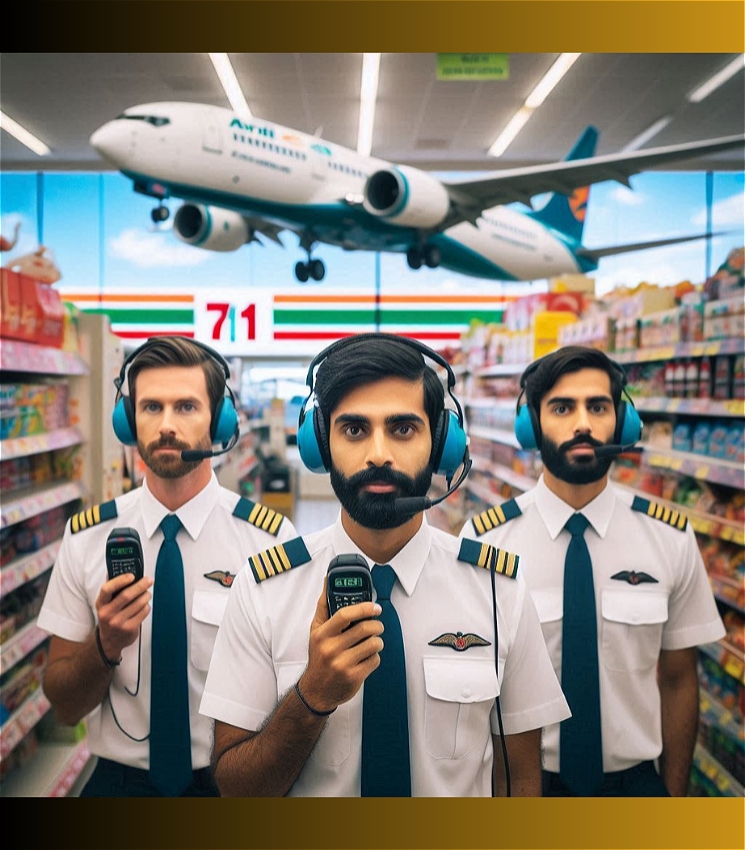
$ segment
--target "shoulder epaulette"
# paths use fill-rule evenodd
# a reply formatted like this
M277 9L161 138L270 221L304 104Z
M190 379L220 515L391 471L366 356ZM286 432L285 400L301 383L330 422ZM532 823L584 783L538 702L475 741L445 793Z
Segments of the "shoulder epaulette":
M310 561L311 557L301 537L298 537L283 544L279 544L260 553L249 557L248 561L255 579L259 583L271 577L287 571Z
M686 515L681 512L652 501L635 496L632 505L632 509L664 522L682 531L686 530L688 521Z
M509 578L516 578L519 564L519 556L502 549L483 543L464 538L461 543L458 560L463 561L482 568L491 569L492 559L495 559L495 571Z
M117 517L117 510L115 500L109 501L80 512L72 516L71 521L71 533L74 534L103 522Z
M477 536L480 536L498 526L503 524L516 517L521 515L521 510L514 498L502 504L491 507L472 518L472 525Z
M284 519L284 515L259 503L256 503L246 498L241 497L233 510L233 515L252 524L261 529L271 534L276 536Z

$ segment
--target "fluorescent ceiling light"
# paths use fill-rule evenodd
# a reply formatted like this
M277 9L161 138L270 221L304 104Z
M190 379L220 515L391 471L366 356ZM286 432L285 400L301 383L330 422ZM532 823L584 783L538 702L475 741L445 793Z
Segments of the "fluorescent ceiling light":
M531 93L525 102L525 106L532 109L539 107L543 102L547 96L564 76L581 54L579 53L562 53Z
M361 155L369 156L371 151L374 122L379 75L381 53L363 53L360 94L360 109L358 133L357 150Z
M740 54L715 75L687 95L687 100L693 103L697 103L701 101L733 76L745 66L745 54Z
M498 157L503 153L529 119L533 111L542 104L548 95L582 54L578 53L562 53L556 60L530 94L523 105L513 117L488 150L488 155Z
M529 119L532 114L533 110L523 106L512 118L490 148L488 154L495 157L500 156L506 149Z
M243 117L250 118L252 114L246 100L229 59L227 53L208 53L227 97L234 111Z
M49 147L12 119L0 111L0 128L6 131L18 141L39 156L43 156L50 155L51 151Z
M650 139L656 135L672 121L673 115L668 115L661 118L638 135L622 149L627 152L636 150L644 145Z

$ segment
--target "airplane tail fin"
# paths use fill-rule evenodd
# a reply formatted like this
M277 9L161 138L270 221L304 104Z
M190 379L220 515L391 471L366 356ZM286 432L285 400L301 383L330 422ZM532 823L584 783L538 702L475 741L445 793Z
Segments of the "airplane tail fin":
M586 186L574 190L569 196L558 192L552 193L542 209L526 213L531 217L545 226L561 232L580 244L589 201L590 186ZM598 137L598 132L596 128L588 126L565 158L566 161L588 158L594 155Z

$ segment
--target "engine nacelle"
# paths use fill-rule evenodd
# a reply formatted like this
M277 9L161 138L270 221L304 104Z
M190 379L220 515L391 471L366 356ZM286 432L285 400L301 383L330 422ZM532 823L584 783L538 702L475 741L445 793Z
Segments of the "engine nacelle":
M444 220L450 210L450 199L446 189L437 179L420 170L404 166L401 166L375 172L369 177L365 186L363 205L367 212L375 216L384 218L390 223L399 226L425 229L437 226Z
M238 213L225 209L189 203L184 203L175 213L173 224L173 231L178 238L188 244L213 251L224 252L234 251L251 239L251 232L244 218Z

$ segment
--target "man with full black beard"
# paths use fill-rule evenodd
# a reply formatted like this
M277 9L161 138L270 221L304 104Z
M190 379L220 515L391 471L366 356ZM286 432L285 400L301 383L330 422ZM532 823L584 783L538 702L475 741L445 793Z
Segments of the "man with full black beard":
M698 710L697 646L725 635L692 528L680 511L646 500L608 482L611 460L641 437L641 423L625 388L625 370L599 350L569 345L531 364L523 373L514 434L525 448L539 448L544 468L536 486L522 495L474 516L460 533L520 552L524 574L537 608L549 651L572 712L572 717L543 731L543 796L685 796L697 732Z
M546 650L535 609L517 567L519 558L429 527L421 504L435 472L450 478L468 459L461 417L445 408L443 385L423 356L445 365L436 353L417 342L389 334L363 334L333 344L316 357L308 372L312 403L301 416L297 441L304 464L316 472L328 471L342 510L334 525L254 556L236 579L219 632L200 710L216 720L213 764L222 796L489 796L493 794L540 795L540 730L569 714ZM371 600L343 607L330 617L326 596L326 572L331 559L344 554L362 556L379 591L379 570L393 582ZM390 598L400 621L405 669L405 703L400 712L388 701L374 714L368 696L401 671L391 625L383 632L381 603ZM372 729L395 715L409 728L400 736L402 759L374 752L381 765L376 786L368 785ZM492 577L497 608L497 636L493 611ZM505 770L500 733L505 743L509 778Z

